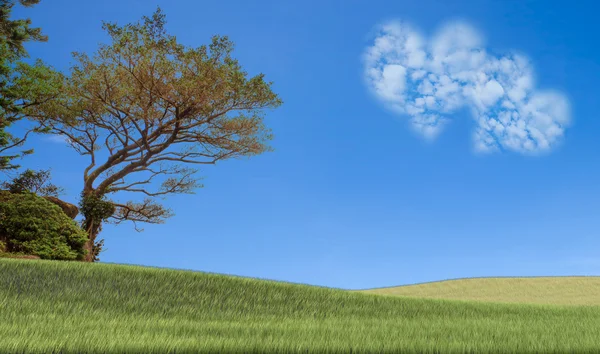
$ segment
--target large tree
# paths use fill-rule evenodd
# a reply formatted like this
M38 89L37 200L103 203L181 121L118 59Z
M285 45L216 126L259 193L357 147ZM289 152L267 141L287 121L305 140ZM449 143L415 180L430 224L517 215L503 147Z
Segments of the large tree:
M87 262L96 260L99 243L95 242L103 222L111 221L117 223L125 221L159 223L172 214L155 199L174 193L192 193L198 185L193 166L214 164L221 160L260 154L270 149L267 144L271 137L270 130L263 125L263 109L278 107L282 103L262 74L249 78L231 54L233 45L226 37L214 36L210 45L190 48L177 43L176 38L165 33L165 15L159 9L150 17L144 17L141 22L121 26L105 22L103 26L111 38L111 44L102 45L93 57L80 53L74 53L75 63L70 72L61 79L61 97L29 108L28 112L54 133L62 135L79 154L89 156L89 164L83 172L84 187L82 192L81 211L84 217L83 224L89 235ZM127 201L116 201L125 192L132 192L145 197Z
M14 20L10 19L12 10L16 3L16 0L0 0L0 171L14 170L20 166L14 164L14 159L31 153L34 150L15 151L16 148L24 144L29 134L34 131L41 131L38 126L25 129L20 135L16 136L8 132L7 128L17 121L25 117L23 110L31 105L37 104L37 100L45 100L53 98L55 87L49 86L46 78L54 73L40 61L30 65L22 61L28 54L24 47L24 43L30 41L47 41L47 37L41 33L41 29L32 27L30 19L20 19ZM20 4L27 7L37 4L41 0L19 0Z

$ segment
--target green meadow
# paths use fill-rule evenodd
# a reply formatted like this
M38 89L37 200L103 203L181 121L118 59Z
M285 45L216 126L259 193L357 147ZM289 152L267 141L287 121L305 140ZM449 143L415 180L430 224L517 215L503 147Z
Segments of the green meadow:
M600 348L600 307L590 306L491 303L392 296L198 272L124 265L1 258L0 263L0 353L96 353L181 353L214 352L229 353L244 352L267 353L392 353L396 352L443 353L507 353L598 352Z

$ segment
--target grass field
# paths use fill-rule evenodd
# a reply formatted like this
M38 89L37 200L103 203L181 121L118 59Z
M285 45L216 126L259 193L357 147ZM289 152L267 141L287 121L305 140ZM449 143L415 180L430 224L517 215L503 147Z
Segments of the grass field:
M288 353L361 352L375 353L410 352L432 353L465 352L535 352L540 353L563 352L600 352L600 307L482 303L395 297L196 272L109 264L10 259L0 259L0 353L43 352L83 353L90 352L147 352L162 353L211 352L284 352Z
M552 304L557 305L577 305L600 306L600 277L567 277L491 278L475 278L450 280L404 286L363 290L364 293L438 299L448 299L493 302L520 303Z

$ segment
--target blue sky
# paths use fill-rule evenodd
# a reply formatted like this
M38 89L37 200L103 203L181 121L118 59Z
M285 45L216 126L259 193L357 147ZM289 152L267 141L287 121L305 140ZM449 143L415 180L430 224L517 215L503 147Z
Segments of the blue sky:
M274 151L248 160L230 160L201 170L205 186L194 195L171 196L164 202L177 214L162 225L146 225L144 233L135 232L132 225L106 226L100 237L106 239L101 261L207 271L351 289L380 287L463 277L589 275L599 274L600 150L597 85L600 80L600 51L593 41L599 33L594 2L554 1L431 1L155 1L137 0L92 2L43 0L36 8L15 11L16 16L28 16L50 36L48 43L28 45L30 54L66 72L73 51L94 52L100 42L108 41L101 28L101 20L129 23L151 14L159 4L167 16L167 30L187 46L205 45L213 34L228 35L236 44L234 55L251 75L263 72L285 104L266 115L266 123L275 133ZM472 111L474 102L461 98L466 105L444 115L449 120L435 139L426 139L411 125L405 100L384 100L366 76L365 54L381 34L377 26L388 23L407 24L427 42L451 22L469 26L482 40L479 46L493 59L517 52L527 57L535 79L534 91L554 90L569 106L570 123L545 153L530 155L519 149L500 148L496 153L479 153L474 148L473 134L478 128ZM68 189L64 199L75 203L82 186L82 172L87 160L64 145L39 136L29 142L37 153L23 161L24 168L53 168L54 182Z

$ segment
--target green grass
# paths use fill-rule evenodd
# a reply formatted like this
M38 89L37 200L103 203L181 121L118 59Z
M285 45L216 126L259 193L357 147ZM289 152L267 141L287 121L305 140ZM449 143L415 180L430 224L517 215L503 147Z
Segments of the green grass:
M385 295L393 295L410 297L495 302L565 305L577 305L600 306L600 277L515 277L491 278L474 278L450 280L387 288L372 289L361 291L367 293Z
M102 352L142 352L167 353L204 352L320 353L327 352L417 352L426 353L470 352L474 353L491 352L600 352L600 307L482 303L394 297L197 272L109 264L9 259L0 259L0 352L58 352L71 353Z

